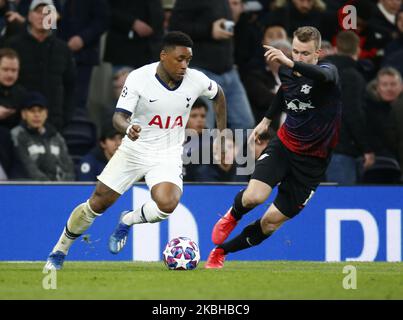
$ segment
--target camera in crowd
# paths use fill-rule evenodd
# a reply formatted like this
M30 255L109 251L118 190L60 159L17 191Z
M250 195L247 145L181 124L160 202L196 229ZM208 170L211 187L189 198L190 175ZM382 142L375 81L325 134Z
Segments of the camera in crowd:
M234 28L235 24L233 21L227 20L226 20L223 25L225 30L225 31L233 33L234 32Z

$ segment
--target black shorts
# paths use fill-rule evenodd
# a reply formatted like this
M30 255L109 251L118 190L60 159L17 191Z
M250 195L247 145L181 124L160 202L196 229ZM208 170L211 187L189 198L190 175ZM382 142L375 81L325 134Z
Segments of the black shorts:
M273 188L279 184L278 193L273 203L283 214L290 218L294 217L302 210L313 195L320 182L323 181L327 167L329 162L329 158L321 158L310 156L300 155L288 150L277 136L270 141L270 142L257 161L256 166L251 178L261 181L269 185Z

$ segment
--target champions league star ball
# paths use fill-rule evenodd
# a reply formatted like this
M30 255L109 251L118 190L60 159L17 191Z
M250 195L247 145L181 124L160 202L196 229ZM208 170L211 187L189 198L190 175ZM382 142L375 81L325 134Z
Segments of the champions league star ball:
M196 268L200 260L200 252L198 246L194 241L189 238L185 237L178 237L174 238L168 242L163 253L164 262L168 269L173 270L192 270Z

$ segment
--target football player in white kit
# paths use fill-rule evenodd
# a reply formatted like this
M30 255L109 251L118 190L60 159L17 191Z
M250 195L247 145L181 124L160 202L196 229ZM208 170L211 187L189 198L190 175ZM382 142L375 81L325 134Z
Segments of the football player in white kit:
M65 258L72 243L90 227L94 220L113 204L117 199L137 181L144 178L151 192L152 200L133 211L125 211L121 214L119 222L109 241L109 250L113 253L118 253L125 245L130 228L133 224L158 222L168 218L179 203L182 193L182 147L185 136L185 128L193 102L200 96L212 99L215 107L218 129L222 131L226 128L226 106L224 93L218 84L199 71L187 68L192 57L192 41L189 36L181 32L171 32L165 35L159 61L142 67L130 73L123 89L113 117L113 124L118 131L126 134L121 145L99 176L95 190L87 201L79 205L73 210L59 239L48 258L45 269L61 269Z

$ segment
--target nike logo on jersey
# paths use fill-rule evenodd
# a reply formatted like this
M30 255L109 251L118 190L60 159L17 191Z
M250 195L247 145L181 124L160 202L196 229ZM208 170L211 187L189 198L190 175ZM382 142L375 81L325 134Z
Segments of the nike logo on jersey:
M150 99L149 102L151 103L157 101L159 99L153 99L155 100Z

